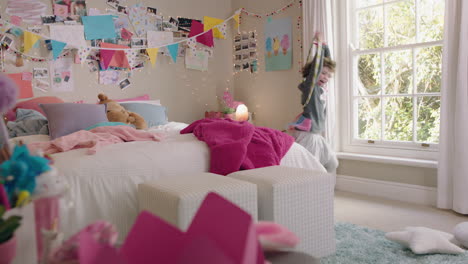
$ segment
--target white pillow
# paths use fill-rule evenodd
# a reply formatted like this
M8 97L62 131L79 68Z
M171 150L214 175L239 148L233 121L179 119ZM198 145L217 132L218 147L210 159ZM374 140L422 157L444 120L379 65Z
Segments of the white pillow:
M155 105L159 105L159 106L161 105L160 100L150 100L146 101L128 101L118 102L121 103L145 103Z

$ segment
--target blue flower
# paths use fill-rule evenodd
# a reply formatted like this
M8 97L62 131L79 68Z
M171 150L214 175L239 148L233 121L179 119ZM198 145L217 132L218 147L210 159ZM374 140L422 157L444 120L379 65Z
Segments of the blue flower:
M48 165L50 161L48 159L38 156L31 156L26 145L21 146L15 146L13 153L10 159L0 164L0 182L3 182L10 200L11 202L13 195L18 194L23 191L26 191L32 194L36 186L36 177L45 172L51 169Z

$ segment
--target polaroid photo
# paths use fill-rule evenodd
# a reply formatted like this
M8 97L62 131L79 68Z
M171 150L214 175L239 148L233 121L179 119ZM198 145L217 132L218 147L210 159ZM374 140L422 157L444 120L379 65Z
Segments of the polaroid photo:
M119 83L119 86L122 91L123 90L129 87L131 84L129 80L130 79L125 79L123 80Z
M76 25L79 23L75 20L67 20L63 21L65 25Z
M237 71L241 71L242 70L242 66L239 64L235 64L234 66L234 70Z
M256 38L256 34L255 31L251 31L249 35L250 39L255 39Z
M242 50L248 49L249 47L249 45L247 44L242 44Z
M179 21L176 19L172 17L170 17L169 22L170 23L174 25L176 27L180 26L179 25Z
M137 69L145 67L144 66L144 62L142 62L138 64L133 67L133 69Z
M174 36L172 37L177 38L188 38L189 34L188 32L176 31L178 32L174 32Z
M234 39L235 44L236 43L241 42L241 35L236 35Z
M130 47L131 45L131 41L129 40L127 40L119 38L118 40L117 38L117 44L119 45L126 46Z
M250 58L256 58L257 54L255 51L251 51L250 54Z
M241 38L243 40L248 40L249 38L249 33L242 33Z
M89 71L90 72L96 72L100 69L98 69L98 65L96 61L88 61L87 64Z
M31 27L27 27L28 31L30 31L36 34L41 34L42 32L42 27L40 26L29 26Z
M242 60L242 55L241 54L237 54L236 56L235 54L235 61L236 61L238 62Z
M49 84L48 80L38 79L34 81L34 88L41 91L45 93L48 92L49 88L50 88L50 84Z
M213 54L214 52L212 48L205 48L207 47L203 48L203 50L207 53L209 58L212 58L213 56Z
M146 39L144 38L132 38L131 41L131 47L134 48L142 48L146 46Z
M52 24L56 22L56 16L54 15L51 15L47 16L41 16L42 23L45 24Z
M13 39L6 35L4 35L1 40L2 44L8 46L8 47L12 46L13 42Z
M102 42L106 43L117 44L117 38L111 38L107 39L103 39Z
M91 46L94 47L100 47L100 46L103 41L102 39L93 39L95 40L91 40Z
M120 6L120 1L118 0L107 0L107 5L108 5L114 8L115 10L119 4Z
M243 63L242 66L243 71L245 69L249 69L250 68L250 64L247 62L248 63Z
M242 55L242 60L246 60L250 58L249 55L249 53L245 53L243 54Z
M242 47L241 45L235 45L235 51L239 51L243 48Z
M147 13L150 15L157 15L157 8L147 7Z
M33 68L33 78L36 79L45 79L49 78L49 72L47 68Z
M117 8L117 12L122 14L126 14L127 16L128 12L127 7L118 5Z
M257 47L257 46L256 42L251 42L248 44L248 48L252 49L256 49Z

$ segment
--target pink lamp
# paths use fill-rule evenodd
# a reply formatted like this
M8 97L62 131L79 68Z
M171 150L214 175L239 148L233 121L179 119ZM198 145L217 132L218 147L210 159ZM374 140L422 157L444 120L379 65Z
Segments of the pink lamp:
M239 104L236 109L236 116L235 114L236 121L246 121L250 118L249 117L248 109L245 104Z

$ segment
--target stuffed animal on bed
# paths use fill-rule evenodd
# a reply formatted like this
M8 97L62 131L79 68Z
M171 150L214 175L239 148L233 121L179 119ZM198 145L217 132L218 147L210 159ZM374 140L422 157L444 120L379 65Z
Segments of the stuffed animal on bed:
M99 104L107 104L107 117L110 122L120 122L133 125L137 129L147 129L147 123L142 116L136 113L128 111L117 102L108 98L105 94L98 94L99 101L100 99Z

